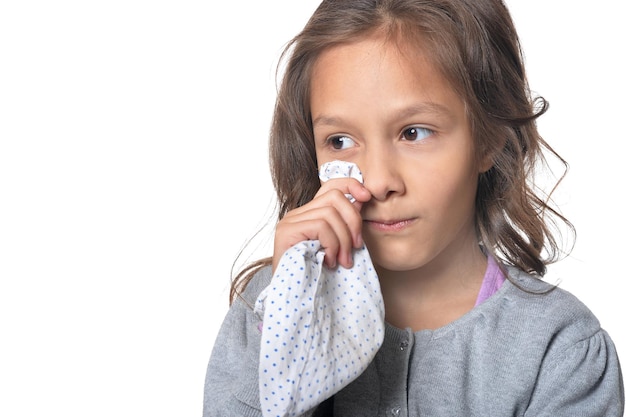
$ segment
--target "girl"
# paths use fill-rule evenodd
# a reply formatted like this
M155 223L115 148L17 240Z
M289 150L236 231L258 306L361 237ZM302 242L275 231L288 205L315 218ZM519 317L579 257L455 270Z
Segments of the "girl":
M320 394L316 405L300 415L371 416L622 416L624 408L623 380L615 347L592 313L573 296L542 281L547 265L557 260L562 252L553 225L573 228L532 185L534 170L547 151L558 157L536 132L536 119L548 109L542 97L530 97L518 40L508 9L498 0L327 0L322 2L300 34L289 43L287 64L276 104L270 143L271 167L279 204L279 220L275 232L273 257L249 265L232 284L230 309L216 341L206 375L204 416L261 416L263 398L259 398L259 354L265 326L253 307L279 267L282 255L300 242L317 241L323 249L325 269L352 268L355 251L365 246L371 256L384 302L384 339L375 356L358 376L328 397ZM357 165L362 173L362 183L355 178L335 178L319 184L318 171L323 164L339 159Z

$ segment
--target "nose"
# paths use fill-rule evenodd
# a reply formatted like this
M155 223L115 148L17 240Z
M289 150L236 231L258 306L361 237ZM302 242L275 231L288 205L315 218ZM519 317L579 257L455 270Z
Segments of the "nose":
M361 159L358 164L362 174L364 186L370 191L374 200L383 201L395 194L401 194L405 192L405 185L401 175L401 168L398 157L394 157L393 152L386 149L370 149Z

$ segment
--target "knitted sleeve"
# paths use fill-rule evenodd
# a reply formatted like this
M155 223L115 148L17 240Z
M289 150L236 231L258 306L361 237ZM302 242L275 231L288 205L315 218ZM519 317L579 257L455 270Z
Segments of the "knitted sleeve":
M209 361L206 375L204 391L203 417L262 417L260 406L258 369L261 333L259 326L262 320L253 313L253 308L256 298L263 288L269 284L271 277L271 268L265 268L254 277L244 292L243 296L235 300L226 315L217 336Z
M590 336L560 349L555 349L548 353L542 366L530 404L525 414L526 417L590 416L605 417L622 417L624 412L624 391L621 370L616 350L610 337L603 329Z

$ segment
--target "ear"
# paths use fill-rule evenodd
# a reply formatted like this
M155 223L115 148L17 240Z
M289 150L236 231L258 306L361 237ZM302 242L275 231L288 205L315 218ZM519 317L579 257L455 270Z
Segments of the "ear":
M506 137L503 135L498 137L497 143L491 145L487 144L482 150L477 150L477 167L480 174L484 173L491 169L494 165L497 155L503 151L506 144Z
M479 157L477 162L478 172L482 174L483 173L484 173L493 167L493 163L495 152L488 152Z

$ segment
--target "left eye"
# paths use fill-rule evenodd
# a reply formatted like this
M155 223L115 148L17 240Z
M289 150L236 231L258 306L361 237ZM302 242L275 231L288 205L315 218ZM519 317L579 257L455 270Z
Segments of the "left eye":
M338 150L340 150L353 147L354 145L354 141L350 138L346 136L335 136L333 137L332 137L328 140L333 149Z
M432 135L433 131L429 129L421 127L409 127L402 132L402 136L405 140L410 141L419 141L424 139L431 135Z

